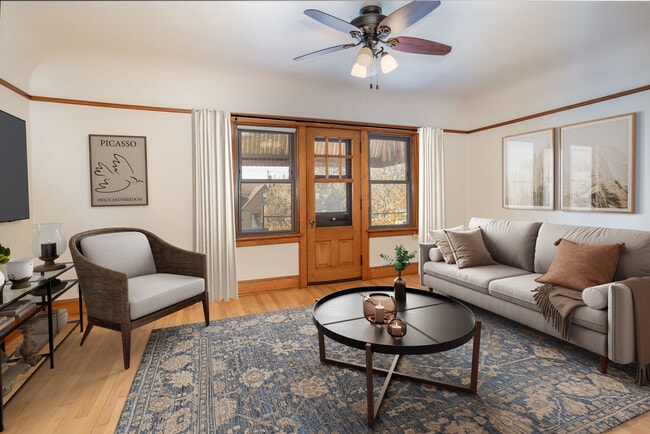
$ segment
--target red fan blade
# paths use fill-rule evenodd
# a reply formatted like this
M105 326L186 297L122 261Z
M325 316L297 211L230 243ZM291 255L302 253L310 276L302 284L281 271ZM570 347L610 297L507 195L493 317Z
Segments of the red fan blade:
M451 51L451 47L447 45L424 39L412 37L401 37L397 38L391 38L386 42L391 45L394 50L404 52L429 55L446 55Z
M435 9L440 5L440 1L413 1L398 9L386 17L379 23L379 27L389 27L393 34L398 33L410 26L424 17Z

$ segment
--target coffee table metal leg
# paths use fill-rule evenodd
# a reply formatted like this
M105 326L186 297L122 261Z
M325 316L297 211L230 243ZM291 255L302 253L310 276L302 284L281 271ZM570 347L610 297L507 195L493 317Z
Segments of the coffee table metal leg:
M365 366L349 363L334 359L328 359L326 356L324 335L320 328L318 330L319 354L321 362L326 362L335 364L340 366L365 369L366 373L367 393L368 425L370 428L374 428L374 423L382 402L389 383L392 377L394 377L416 381L462 392L477 393L480 347L481 321L476 321L473 339L473 343L470 378L470 386L466 387L458 385L438 382L426 378L404 374L396 371L397 364L401 356L395 355L391 366L388 370L373 367L371 344L367 343L365 346L366 357ZM373 375L374 372L386 374L386 378L383 387L376 402L374 398Z
M318 332L319 353L321 363L326 361L325 345L324 340L324 336L323 332L322 332L319 327Z
M475 394L477 393L478 366L479 364L480 341L481 331L481 321L476 321L475 326L475 332L473 340L473 347L471 367L470 388L470 393Z
M370 428L374 427L375 412L374 405L373 374L373 363L372 361L373 353L371 349L371 344L367 343L365 348L366 354L366 370L367 392L367 402L368 424ZM378 403L379 408L380 403Z

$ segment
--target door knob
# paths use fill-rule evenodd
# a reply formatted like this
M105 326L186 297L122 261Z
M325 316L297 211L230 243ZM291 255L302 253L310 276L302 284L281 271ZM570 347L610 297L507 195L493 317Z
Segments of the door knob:
M313 228L315 224L315 219L311 219L309 222L310 226Z

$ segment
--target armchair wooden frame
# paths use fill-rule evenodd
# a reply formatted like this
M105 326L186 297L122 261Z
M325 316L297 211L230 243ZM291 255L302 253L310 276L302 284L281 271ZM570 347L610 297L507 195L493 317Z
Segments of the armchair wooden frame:
M131 330L151 322L196 303L202 302L206 326L209 326L209 298L207 282L207 260L205 254L190 251L176 247L150 232L142 229L123 227L114 227L91 230L79 233L70 238L69 245L79 282L79 289L86 305L88 324L81 341L82 346L94 325L121 332L124 364L125 369L129 369L130 363ZM86 258L83 254L80 245L82 239L90 236L129 231L140 232L148 238L157 272L198 277L203 278L206 284L204 292L139 318L131 320L130 313L128 291L128 278L126 274L97 265Z

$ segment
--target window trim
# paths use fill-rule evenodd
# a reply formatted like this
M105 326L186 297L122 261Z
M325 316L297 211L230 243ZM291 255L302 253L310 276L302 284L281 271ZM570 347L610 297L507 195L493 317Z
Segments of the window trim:
M235 157L235 208L236 238L239 239L267 238L272 237L295 236L300 233L299 220L297 209L299 180L297 178L298 171L297 144L297 128L282 127L267 125L253 125L243 124L237 125L234 129L233 145ZM241 188L242 184L261 184L289 184L291 191L291 229L284 231L271 231L269 232L257 231L244 232L241 227ZM242 171L241 134L243 132L262 132L285 133L289 135L289 178L280 180L266 179L242 179Z
M414 166L418 165L414 155L415 149L414 138L412 134L381 132L373 132L369 131L367 145L368 150L367 167L367 181L368 219L367 223L369 231L397 230L413 228L417 226L417 216L415 215L416 208L413 203L418 201L414 196L415 189L413 184L416 180ZM383 180L373 181L371 177L371 170L369 158L369 154L370 144L372 140L401 140L402 138L405 142L405 149L406 153L405 158L406 172L404 181L391 181ZM405 185L407 192L406 202L407 218L407 223L396 225L372 225L372 184L377 185Z

